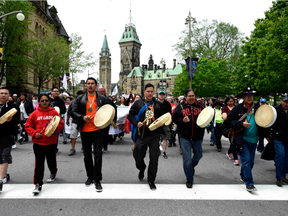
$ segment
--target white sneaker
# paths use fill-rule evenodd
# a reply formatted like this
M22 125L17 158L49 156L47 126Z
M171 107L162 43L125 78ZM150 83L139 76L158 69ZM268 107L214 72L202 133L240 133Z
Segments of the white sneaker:
M12 144L12 149L16 149L17 147L17 145L15 143L13 146Z

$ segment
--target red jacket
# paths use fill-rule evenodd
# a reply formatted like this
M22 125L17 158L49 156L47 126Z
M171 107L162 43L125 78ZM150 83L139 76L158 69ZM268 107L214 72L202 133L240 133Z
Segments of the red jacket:
M58 113L54 108L50 107L49 106L47 110L42 110L40 107L32 113L27 120L25 128L27 132L32 138L33 143L36 143L40 145L47 145L56 144L57 142L57 132L61 131L63 129L64 125L62 119ZM46 129L45 125L50 122L50 120L56 115L60 117L60 121L58 126L55 131L50 137L46 137L44 134L45 130ZM41 131L45 126L45 129L42 131L42 135L39 139L35 138L36 133L40 133Z

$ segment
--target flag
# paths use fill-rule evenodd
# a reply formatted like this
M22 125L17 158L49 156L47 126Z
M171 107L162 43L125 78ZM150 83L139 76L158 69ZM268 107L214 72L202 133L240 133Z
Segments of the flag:
M44 78L43 83L48 83L50 81L46 79L45 80Z
M64 74L63 81L63 87L66 91L67 89L67 79L66 74Z
M118 93L117 84L113 90L112 95L112 96L116 95Z

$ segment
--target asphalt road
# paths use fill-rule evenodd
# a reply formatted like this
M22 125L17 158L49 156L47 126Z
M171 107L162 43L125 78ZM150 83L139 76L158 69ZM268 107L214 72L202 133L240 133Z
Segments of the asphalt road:
M163 198L155 199L145 198L137 199L133 198L113 199L113 193L112 198L106 199L75 198L67 199L51 197L43 199L24 199L20 198L6 199L0 198L0 215L95 215L217 215L285 215L287 211L287 199L277 200L262 200L251 194L251 198L240 198L243 192L247 195L244 184L239 181L240 166L234 166L233 161L227 159L225 154L229 146L227 140L222 139L223 149L219 154L216 148L209 145L209 135L205 134L203 145L203 157L196 169L196 174L194 180L194 186L190 193L196 190L197 186L216 188L224 185L236 185L240 189L229 191L236 197L232 199L218 198L214 195L212 199L196 200L181 199L170 197L169 186L179 185L185 187L185 177L182 166L182 159L178 147L167 148L168 160L160 156L156 184L159 189L157 197L163 194ZM113 145L109 145L108 152L103 155L103 166L102 170L103 176L103 191L111 185L135 185L139 184L147 188L146 193L154 193L149 189L146 181L138 182L138 171L135 167L131 149L132 143L129 135L125 135L123 140L117 140ZM86 177L81 149L81 139L77 140L76 148L77 154L69 157L70 144L62 145L62 137L60 137L59 146L60 151L57 156L58 168L57 178L54 184L61 188L71 184L84 184ZM17 142L17 148L12 150L13 164L9 165L9 172L11 176L10 186L25 184L33 189L34 156L32 148L32 141L20 145ZM274 162L260 159L260 155L256 154L253 173L255 185L271 186L273 194L273 188L278 189L275 185L275 171ZM46 166L44 179L48 179L49 171ZM44 184L42 193L48 190L48 185ZM287 190L288 186L284 185L281 189ZM3 193L8 186L4 184ZM145 160L148 161L148 153ZM222 192L220 190L219 198Z

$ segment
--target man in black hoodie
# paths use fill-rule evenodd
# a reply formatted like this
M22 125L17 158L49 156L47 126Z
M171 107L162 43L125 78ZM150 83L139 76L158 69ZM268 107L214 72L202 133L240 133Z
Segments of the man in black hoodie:
M193 184L193 177L195 173L195 166L198 166L199 161L202 157L202 144L204 133L204 128L200 128L196 123L199 113L204 109L204 105L196 100L194 91L191 89L187 89L185 92L185 100L177 106L173 114L172 119L174 123L178 125L178 131L180 139L181 146L183 159L183 166L186 177L187 182L186 183L187 188L192 188ZM193 158L191 152L192 148L194 153Z
M6 122L2 124L0 124L0 191L2 191L3 185L3 181L5 177L9 163L12 163L11 148L12 150L13 140L14 126L20 123L20 111L17 105L15 104L11 101L9 101L9 90L5 87L1 87L0 90L0 117L1 117L10 110L14 108L18 111L17 112L13 117L11 116L8 117ZM9 180L6 176L6 181Z
M272 139L274 142L276 154L275 158L276 174L276 185L280 187L283 185L283 182L287 184L288 184L288 178L287 180L286 175L288 172L288 94L284 94L279 102L282 103L276 106L275 107L277 113L277 117L275 123L269 128L264 130L266 139L270 142Z

